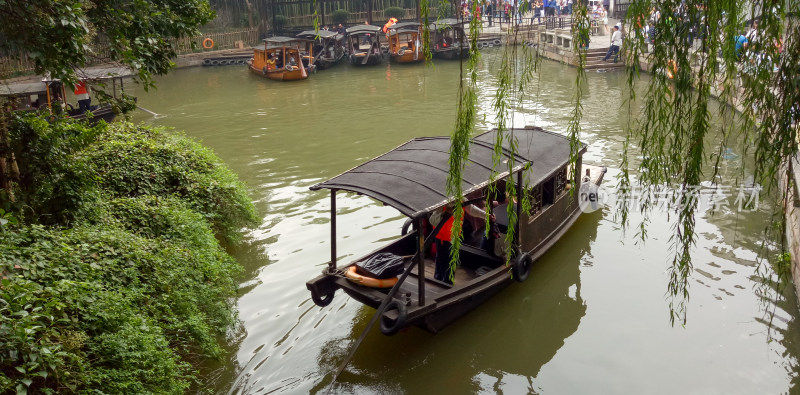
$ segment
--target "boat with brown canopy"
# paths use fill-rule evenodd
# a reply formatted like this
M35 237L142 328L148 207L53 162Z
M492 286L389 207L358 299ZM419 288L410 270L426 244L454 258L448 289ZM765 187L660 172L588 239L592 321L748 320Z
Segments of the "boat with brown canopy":
M51 115L49 119L62 115L73 120L84 121L94 124L102 120L106 122L112 122L119 112L124 112L128 110L110 103L124 95L124 78L132 76L132 71L127 67L100 66L76 70L76 75L81 84L97 88L94 92L91 88L85 91L87 97L94 96L102 100L100 104L81 108L77 103L78 98L72 94L74 87L69 87L59 79L46 77L38 81L24 81L0 84L0 96L9 100L12 111L47 111Z
M400 63L413 63L425 60L422 52L419 27L420 29L420 24L415 22L401 22L388 27L387 36L389 48L389 53L393 61Z
M380 324L382 333L390 335L410 326L417 326L435 333L479 305L515 280L524 281L528 276L531 265L565 233L581 214L578 193L570 194L572 187L569 174L570 142L568 138L539 128L529 127L510 131L519 143L516 154L512 154L506 137L500 162L513 164L512 168L497 175L491 183L496 130L481 134L470 141L469 160L462 177L465 204L487 201L487 196L501 203L493 209L500 232L508 231L508 209L519 219L515 225L511 245L505 245L504 238L497 239L495 248L484 249L481 245L482 226L473 234L464 229L464 242L460 249L460 264L455 272L453 285L434 279L435 261L431 249L432 241L448 220L448 213L433 227L432 215L451 207L454 201L446 192L449 163L450 137L417 138L327 181L311 186L312 190L329 189L331 193L331 260L321 275L307 282L313 301L320 306L329 305L339 288L353 298L382 312ZM337 266L336 239L336 192L341 190L366 195L394 208L409 217L398 239L345 265ZM363 264L387 256L402 260L397 278L371 278ZM582 175L574 187L600 185L606 168L581 164L586 147L581 144L575 168ZM517 195L506 199L506 183L509 178L526 188L517 188ZM520 209L523 193L527 194L532 206L529 213ZM502 247L511 255L508 265Z
M303 64L301 57L301 46L302 40L298 38L286 37L271 37L264 40L264 48L254 48L254 55L248 62L250 71L256 74L273 80L284 81L290 81L307 79L309 74Z

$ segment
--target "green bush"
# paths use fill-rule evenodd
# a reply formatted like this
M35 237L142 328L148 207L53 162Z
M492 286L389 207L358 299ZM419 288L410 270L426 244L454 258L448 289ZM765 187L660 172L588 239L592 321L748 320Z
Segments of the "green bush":
M395 18L399 20L404 18L405 16L405 10L399 7L389 7L384 10L384 15L386 19L393 18Z
M41 118L26 116L17 119L12 128L12 143L20 168L19 197L25 201L34 222L66 226L84 217L93 218L92 212L104 199L111 198L150 196L176 196L211 223L215 232L227 241L237 241L240 237L239 229L255 222L254 210L243 185L212 151L177 133L161 128L138 126L127 123L90 127L74 122L56 122L51 125Z
M288 18L282 15L275 15L273 21L273 29L276 31L280 31L284 28L285 28L288 23Z
M49 124L38 118L25 116L17 118L10 134L15 155L20 165L20 181L13 187L18 198L11 216L3 212L0 230L0 353L0 392L26 392L185 393L197 379L191 362L222 356L218 341L235 320L232 303L236 288L233 278L241 269L220 245L216 236L235 240L240 228L254 222L254 210L242 185L211 151L180 135L162 129L136 126L127 123L90 127L65 120Z
M175 196L186 202L190 208L204 216L212 225L216 233L232 242L240 237L239 230L255 221L254 209L244 187L234 173L230 171L212 151L181 135L161 128L136 127L123 123L109 127L109 133L103 134L77 158L80 168L88 167L93 170L102 191L115 198L147 196Z
M347 24L350 15L348 11L343 9L338 9L331 13L331 19L334 24Z

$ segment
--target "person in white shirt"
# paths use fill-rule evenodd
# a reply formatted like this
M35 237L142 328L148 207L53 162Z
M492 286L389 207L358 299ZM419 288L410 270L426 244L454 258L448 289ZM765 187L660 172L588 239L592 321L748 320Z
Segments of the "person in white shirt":
M613 54L614 56L614 62L616 64L619 51L622 44L622 37L618 26L614 26L614 31L611 38L611 45L606 55L603 60L607 61L609 57Z

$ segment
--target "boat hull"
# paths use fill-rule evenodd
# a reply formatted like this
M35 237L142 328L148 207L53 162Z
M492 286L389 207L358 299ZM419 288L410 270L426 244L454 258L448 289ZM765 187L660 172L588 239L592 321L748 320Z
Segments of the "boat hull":
M303 80L308 78L308 74L305 69L301 67L297 67L292 70L281 69L269 70L259 69L250 65L249 67L250 71L257 75L278 81L288 81Z
M115 118L117 114L114 112L113 108L109 105L103 105L91 111L93 117L89 118L86 113L78 114L71 114L68 116L72 119L80 121L86 121L93 125L97 123L102 120L108 123L112 122Z
M401 54L397 53L391 54L392 60L396 63L416 63L420 62L424 60L424 55L421 53L415 53L415 51L406 51Z
M372 66L380 64L382 60L382 55L374 54L350 54L349 57L349 61L351 65L358 66ZM366 61L364 60L365 56L368 57Z
M434 58L448 60L466 59L470 57L468 48L462 48L460 49L433 50L432 55Z

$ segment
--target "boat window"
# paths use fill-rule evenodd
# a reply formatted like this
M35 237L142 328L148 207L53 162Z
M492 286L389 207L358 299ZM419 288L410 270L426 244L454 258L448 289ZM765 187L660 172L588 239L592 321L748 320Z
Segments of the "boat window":
M537 185L530 190L530 196L531 210L530 215L533 216L540 212L542 209L542 185Z
M568 168L564 167L557 172L555 176L555 196L557 197L561 195L566 189L567 179L567 169Z
M554 203L556 194L555 193L555 176L548 179L541 184L542 192L542 206L552 205Z

